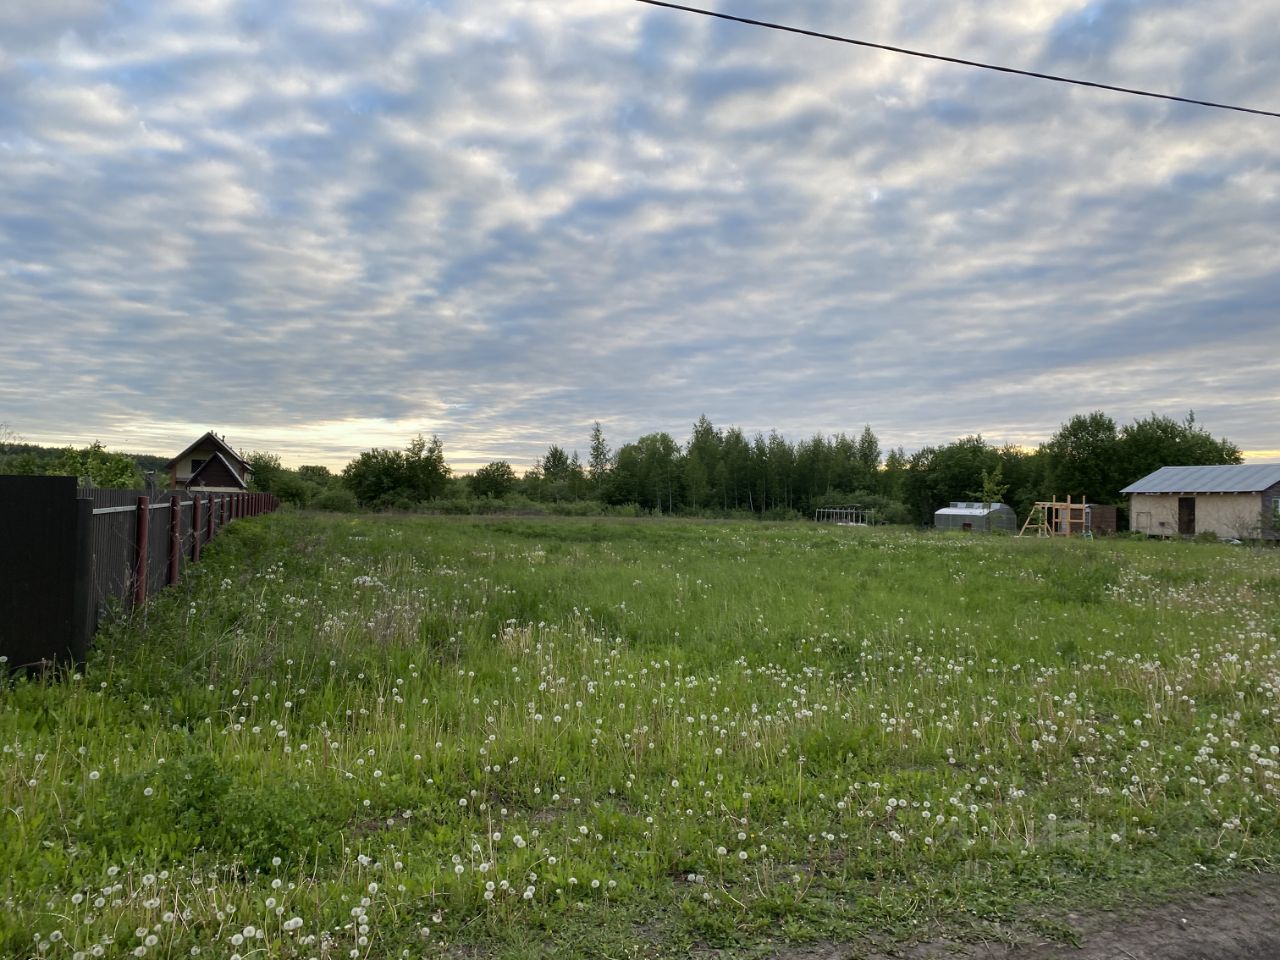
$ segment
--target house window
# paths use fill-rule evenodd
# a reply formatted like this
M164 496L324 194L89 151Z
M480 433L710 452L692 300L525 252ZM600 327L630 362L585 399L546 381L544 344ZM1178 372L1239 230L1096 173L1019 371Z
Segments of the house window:
M191 463L191 474L195 474L204 464L207 458L204 459L192 458Z
M1280 516L1280 496L1272 499L1272 512L1278 516Z

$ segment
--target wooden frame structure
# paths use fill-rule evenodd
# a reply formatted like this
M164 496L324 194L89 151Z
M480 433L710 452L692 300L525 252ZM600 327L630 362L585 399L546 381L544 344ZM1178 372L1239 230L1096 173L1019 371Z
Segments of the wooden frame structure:
M875 523L875 511L857 504L843 506L820 508L815 511L815 522L834 523L840 525L847 525L868 526Z
M1092 539L1091 506L1083 500L1077 503L1069 496L1065 502L1054 500L1037 502L1032 509L1018 536L1057 537L1081 536Z

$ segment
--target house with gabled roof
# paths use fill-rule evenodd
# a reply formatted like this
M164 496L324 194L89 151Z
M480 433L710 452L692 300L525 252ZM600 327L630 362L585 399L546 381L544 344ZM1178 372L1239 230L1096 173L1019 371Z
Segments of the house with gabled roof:
M185 489L203 492L238 492L247 490L252 476L252 467L218 435L209 430L165 466L169 469L171 489Z
M1224 539L1280 539L1280 464L1254 464L1250 465L1165 466L1121 490L1129 498L1130 530L1156 536L1191 536L1199 534L1212 534Z

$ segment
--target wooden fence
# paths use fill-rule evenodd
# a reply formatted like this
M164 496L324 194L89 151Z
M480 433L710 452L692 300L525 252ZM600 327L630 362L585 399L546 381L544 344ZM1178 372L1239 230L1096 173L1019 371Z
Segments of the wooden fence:
M0 476L0 655L9 670L40 667L56 662L82 662L103 613L115 603L126 613L140 606L164 586L179 582L186 564L200 561L202 549L232 520L277 510L279 502L270 494L165 492L151 497L146 492L78 488L74 477Z

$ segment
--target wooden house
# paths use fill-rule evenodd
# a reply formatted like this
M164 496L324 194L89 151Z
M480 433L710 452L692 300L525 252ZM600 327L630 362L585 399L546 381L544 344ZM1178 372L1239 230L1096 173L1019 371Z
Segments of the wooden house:
M170 488L206 492L238 492L247 490L252 474L251 466L218 435L210 431L202 436L166 465L169 471Z

